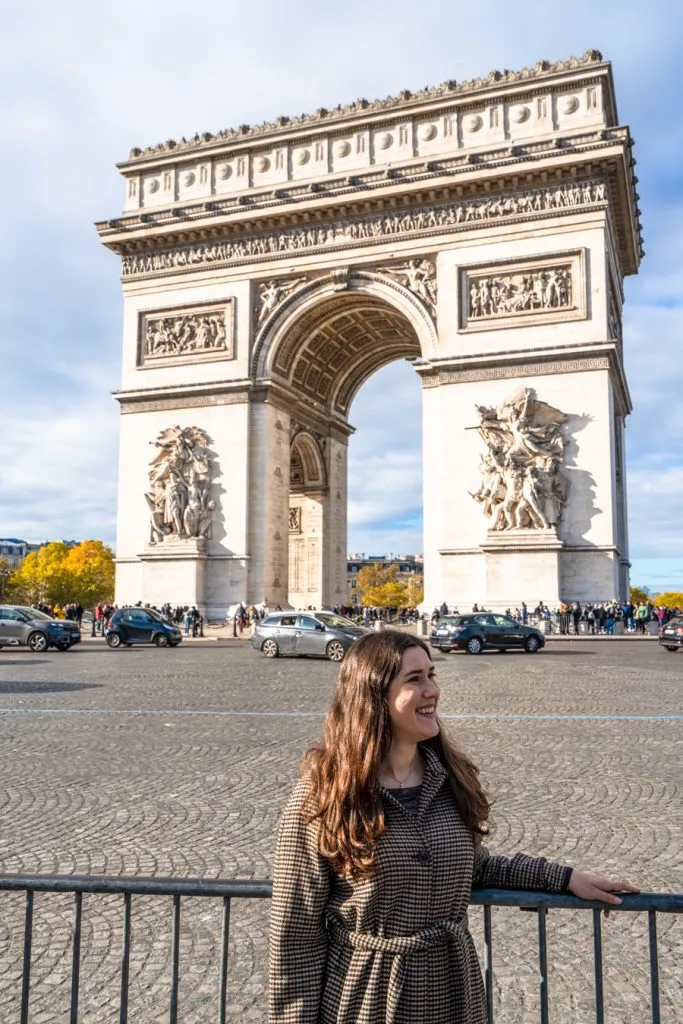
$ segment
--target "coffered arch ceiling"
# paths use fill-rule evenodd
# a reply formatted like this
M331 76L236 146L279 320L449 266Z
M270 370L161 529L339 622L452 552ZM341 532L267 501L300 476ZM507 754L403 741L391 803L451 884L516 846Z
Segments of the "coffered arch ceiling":
M421 357L421 348L414 328L403 314L384 300L369 294L337 295L321 301L297 320L279 345L272 366L273 375L286 381L302 397L318 403L331 411L346 417L353 398L360 387L376 370L397 359L412 359Z

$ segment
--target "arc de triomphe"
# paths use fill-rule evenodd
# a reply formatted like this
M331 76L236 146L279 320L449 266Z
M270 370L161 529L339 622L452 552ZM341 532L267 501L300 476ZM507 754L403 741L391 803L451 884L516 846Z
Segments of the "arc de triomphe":
M637 271L642 251L632 144L628 129L618 124L610 63L591 50L584 57L387 98L163 144L133 151L120 168L127 189L124 214L97 225L102 242L122 257L125 302L120 470L117 551L117 602L195 603L213 618L241 601L317 607L345 602L348 413L356 392L372 373L394 359L411 359L423 388L425 604L485 602L494 607L563 599L605 599L628 592L628 554L624 468L624 421L631 408L622 362L622 278Z

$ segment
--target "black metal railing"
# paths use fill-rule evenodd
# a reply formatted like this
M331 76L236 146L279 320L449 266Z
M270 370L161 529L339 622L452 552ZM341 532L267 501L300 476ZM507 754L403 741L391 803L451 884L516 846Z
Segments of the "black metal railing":
M29 1024L34 916L34 894L39 893L73 894L69 1024L78 1024L84 895L122 895L122 941L120 966L119 1024L128 1024L133 896L171 897L171 968L168 1024L178 1024L180 956L181 902L183 897L214 898L222 901L221 934L219 964L217 1022L225 1024L228 998L227 982L231 903L232 899L263 899L272 896L272 883L268 881L181 879L175 878L0 874L0 890L25 892L24 931L19 1024ZM595 1024L603 1024L605 1017L603 982L602 911L647 913L648 919L651 1022L661 1023L657 914L683 914L683 894L646 893L622 896L622 904L606 908L606 904L581 900L574 896L522 891L486 889L472 892L471 904L483 907L484 971L487 1008L490 1022L494 1022L493 979L493 941L492 908L509 907L536 912L538 916L538 947L540 1024L549 1024L548 956L546 919L549 909L592 911L595 1008Z

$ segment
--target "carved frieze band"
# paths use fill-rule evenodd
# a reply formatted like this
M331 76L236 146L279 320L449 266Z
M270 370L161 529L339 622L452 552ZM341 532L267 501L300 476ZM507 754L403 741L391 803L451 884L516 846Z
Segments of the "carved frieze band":
M520 325L586 318L584 258L583 250L520 262L465 268L461 270L460 283L461 305L460 330L493 330L498 327L508 328Z
M393 236L431 235L469 229L474 226L495 221L512 221L537 217L547 214L573 213L580 209L593 207L606 202L606 185L603 181L593 180L580 183L562 184L510 194L493 195L422 207L403 212L385 212L367 216L302 227L284 228L277 232L154 252L123 256L122 274L125 279L163 273L190 271L209 264L255 262L267 259L291 257L293 253L315 249L327 250L348 247L350 243L364 245L378 244Z
M144 399L127 401L120 397L122 415L133 413L156 411L166 411L228 405L245 403L249 401L249 394L246 390L219 395L182 396Z
M208 306L159 310L140 313L138 337L138 365L142 367L153 365L202 361L209 359L233 359L233 299Z
M534 363L510 364L495 366L486 366L470 369L442 371L432 376L424 376L422 384L423 388L436 387L445 384L549 375L564 373L610 369L610 358L606 356L592 357Z

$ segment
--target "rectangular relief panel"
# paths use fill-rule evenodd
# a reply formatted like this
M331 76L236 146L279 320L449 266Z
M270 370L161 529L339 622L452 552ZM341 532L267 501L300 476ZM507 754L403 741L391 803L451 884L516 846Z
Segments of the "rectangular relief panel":
M459 331L466 332L547 324L552 322L586 319L586 295L585 250L579 250L536 257L522 261L506 261L460 268L460 316Z
M138 368L145 368L182 363L192 363L211 360L234 359L234 299L228 299L218 303L204 304L141 312L139 316L138 335Z

